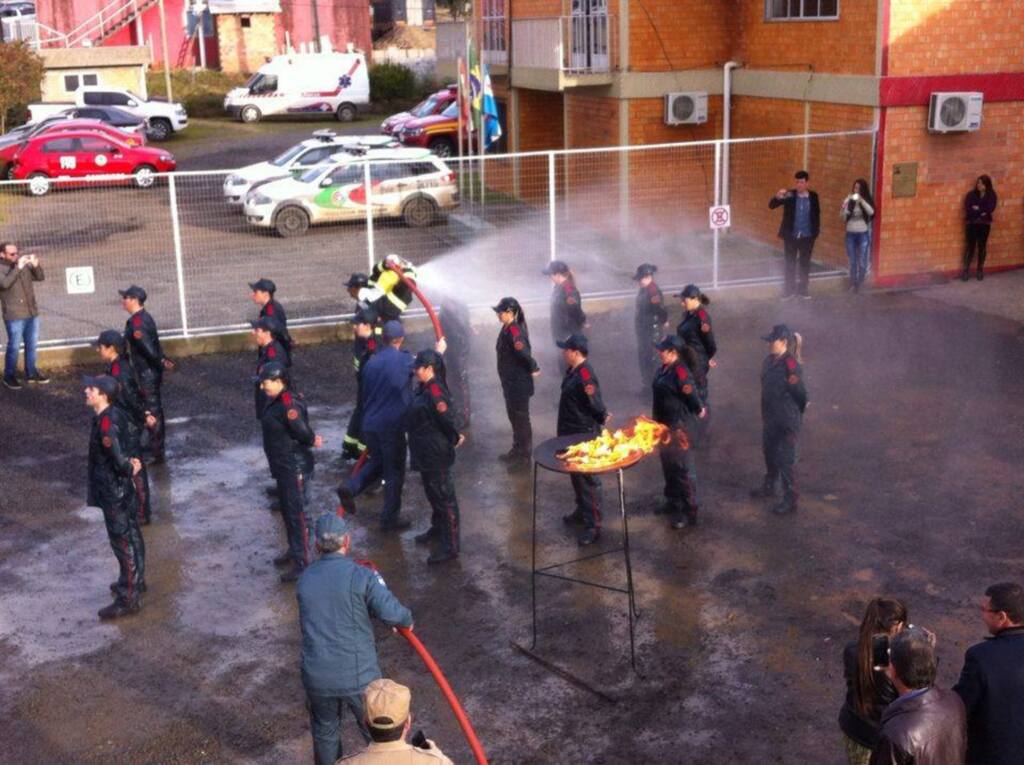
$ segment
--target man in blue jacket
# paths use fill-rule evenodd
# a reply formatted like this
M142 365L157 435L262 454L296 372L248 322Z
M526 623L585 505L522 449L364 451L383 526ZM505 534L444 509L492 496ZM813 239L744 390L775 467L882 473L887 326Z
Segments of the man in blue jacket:
M340 732L341 717L346 706L351 711L366 742L370 740L364 721L362 693L369 683L382 676L377 659L371 615L390 625L413 628L412 614L389 590L378 573L351 560L348 556L351 540L345 520L334 513L322 515L316 522L316 547L321 557L304 570L296 586L302 637L302 680L306 691L313 738L315 765L333 765L342 755Z

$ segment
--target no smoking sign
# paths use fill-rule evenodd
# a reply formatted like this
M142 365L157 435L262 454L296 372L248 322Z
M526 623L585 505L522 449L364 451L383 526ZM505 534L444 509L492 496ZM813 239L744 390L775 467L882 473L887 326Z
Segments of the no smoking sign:
M731 209L729 205L722 205L718 206L713 206L709 208L709 224L711 229L721 229L728 228L731 223Z

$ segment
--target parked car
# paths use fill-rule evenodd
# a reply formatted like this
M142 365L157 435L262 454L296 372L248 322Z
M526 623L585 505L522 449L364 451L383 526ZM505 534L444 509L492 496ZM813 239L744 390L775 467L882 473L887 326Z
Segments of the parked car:
M330 53L276 55L257 70L244 86L230 90L224 99L224 108L228 113L244 122L256 122L269 115L313 115L334 116L337 120L345 122L353 120L361 107L369 104L369 77L364 53Z
M442 113L425 117L412 119L406 122L396 131L395 136L404 146L424 148L428 149L439 157L447 157L456 155L458 150L458 102L452 102ZM468 126L463 124L463 142L468 141Z
M111 106L89 106L87 107L77 107L65 110L61 113L73 119L91 119L101 121L114 127L138 132L144 135L150 131L147 118L137 116L120 108Z
M70 131L85 130L112 138L132 147L143 146L146 142L144 134L136 132L128 132L120 130L97 120L85 119L70 119L66 120L55 120L41 125L28 132L20 142L0 145L0 166L3 170L3 178L8 179L12 178L13 167L12 162L14 157L21 149L24 143L36 136L60 134Z
M250 191L246 196L244 208L248 222L257 227L274 229L283 237L302 236L312 224L366 219L368 203L365 182L366 163L370 162L370 203L373 217L401 217L409 227L429 226L443 212L459 206L459 194L455 173L441 160L425 150L384 149L370 151L363 155L340 154L309 170L297 179L290 178L269 182Z
M230 205L241 206L249 190L256 186L269 181L289 177L298 177L307 170L330 158L334 154L343 151L354 154L361 154L373 148L398 147L398 143L389 137L379 136L338 136L332 131L314 131L313 137L293 146L272 160L248 165L233 172L226 177L223 186L225 201Z
M149 135L153 140L162 141L187 128L188 122L187 113L183 106L177 103L171 103L159 98L145 99L130 91L99 86L82 86L75 91L73 103L61 102L29 104L29 109L33 122L75 107L117 107L137 117L148 120Z
M177 165L173 156L165 150L151 147L133 147L105 135L87 130L76 130L36 136L28 140L12 160L12 179L29 180L28 190L31 195L42 196L48 192L56 179L111 175L131 176L130 181L140 188L148 188L156 182L155 174L173 171ZM76 184L60 183L62 188ZM111 182L125 182L123 177Z
M386 135L395 135L396 131L410 120L431 116L443 112L449 105L457 100L458 94L458 85L452 84L432 94L409 111L397 113L384 120L381 125L381 132Z
M35 130L59 121L66 121L70 118L65 115L58 113L37 122L30 122L12 129L0 136L0 147L13 143L20 143Z

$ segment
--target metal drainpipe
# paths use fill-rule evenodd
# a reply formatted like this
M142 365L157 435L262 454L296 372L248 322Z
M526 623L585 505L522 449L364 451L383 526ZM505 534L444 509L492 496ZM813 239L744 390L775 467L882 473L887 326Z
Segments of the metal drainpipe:
M723 66L723 134L721 176L721 198L715 203L725 205L729 204L730 152L730 146L728 142L731 137L731 106L732 70L742 66L741 62L729 61Z

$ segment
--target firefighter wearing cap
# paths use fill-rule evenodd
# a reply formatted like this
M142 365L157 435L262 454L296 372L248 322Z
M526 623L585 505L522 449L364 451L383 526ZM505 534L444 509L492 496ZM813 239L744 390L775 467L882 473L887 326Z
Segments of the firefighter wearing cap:
M445 295L437 302L443 328L446 347L444 352L445 382L452 396L457 426L461 432L471 427L471 394L469 380L469 372L472 338L475 333L472 327L468 305L450 295Z
M269 401L260 384L259 379L263 367L269 363L279 363L287 368L291 368L291 358L288 346L281 340L283 329L279 321L271 317L264 317L250 322L257 347L258 356L254 379L255 386L254 391L255 417L260 419Z
M276 285L271 279L261 278L255 282L249 284L252 301L260 307L258 318L271 317L280 322L282 329L282 338L289 347L294 344L287 329L288 320L284 307L275 299Z
M639 283L639 288L635 302L635 329L637 340L638 362L642 381L646 385L653 377L659 365L654 347L661 336L668 320L668 314L664 304L663 293L653 279L658 267L649 263L644 263L637 267L633 280Z
M375 264L364 285L357 285L363 274L354 274L349 282L355 282L357 286L349 286L350 294L355 291L355 297L363 307L371 307L381 321L398 320L413 299L413 293L400 276L416 281L417 275L416 269L412 264L396 255L390 253L384 260Z
M436 541L436 547L427 560L427 564L435 564L458 558L460 538L459 510L452 473L455 457L455 449L463 443L464 437L458 431L451 397L440 371L443 367L442 357L435 350L423 350L414 359L414 372L417 383L405 420L412 470L420 472L425 494L432 508L430 528L414 538L418 544L429 544Z
M353 332L353 363L356 380L356 400L343 441L342 456L347 459L357 459L366 447L361 438L363 411L363 371L368 361L379 349L382 343L379 329L375 330L377 318L370 309L359 309L352 318Z
M783 499L771 508L775 514L787 514L796 511L799 495L795 472L802 419L808 400L801 360L802 337L791 331L785 324L775 325L763 339L770 343L768 356L764 360L761 371L763 434L763 448L766 470L763 484L750 492L755 498L768 499L775 497L775 483L781 476Z
M532 429L529 410L530 399L535 393L534 378L540 374L540 368L532 355L528 328L525 314L518 301L512 297L504 297L493 308L502 326L496 343L497 369L513 438L512 449L500 458L514 467L529 465L532 453Z
M582 300L572 272L567 264L559 260L552 260L542 272L550 277L554 285L551 300L551 329L553 338L556 344L571 334L581 332L586 322L586 316L582 309Z
M696 429L696 419L706 417L706 411L697 389L696 382L681 358L683 343L677 336L667 336L656 345L661 364L653 379L653 396L652 419L670 428L670 441L661 447L660 456L665 483L664 494L666 498L665 512L669 515L672 529L680 529L687 525L697 525L698 510L696 468L693 455L693 441Z
M573 334L564 340L557 342L568 368L562 381L557 423L557 436L580 435L579 441L588 440L597 435L610 416L602 400L598 379L587 358L589 352L587 338L581 334ZM579 524L583 527L578 536L578 543L583 546L596 542L600 535L601 523L602 486L598 476L584 473L572 472L571 480L575 495L575 510L562 518L567 525Z
M696 379L701 398L706 406L708 399L708 375L711 367L715 365L713 358L717 350L710 316L706 308L711 301L696 285L690 284L685 287L679 296L683 310L682 322L677 326L677 333L684 345L684 359Z
M141 461L130 456L128 431L131 426L127 415L114 405L118 392L118 384L111 376L103 375L96 377L86 377L83 382L86 404L93 412L88 454L88 483L86 505L102 509L110 544L119 565L119 579L111 586L116 599L97 613L101 619L113 619L137 613L141 605L144 569L144 548L138 524L132 476L141 469Z
M165 417L162 402L162 387L163 373L174 368L174 363L163 354L156 323L144 307L147 297L145 290L133 284L125 290L119 290L124 310L131 314L125 325L124 335L128 361L137 380L147 413L153 416L153 425L147 425L149 436L149 448L154 462L162 462L164 458L165 436Z
M123 335L114 330L104 330L94 344L101 359L108 364L106 374L118 381L118 393L115 405L127 415L130 426L127 436L129 456L142 459L141 435L147 426L155 424L153 415L146 413L145 404L130 366L121 358L124 345ZM136 494L136 506L139 525L148 525L151 521L151 504L148 472L143 461L141 470L133 476L133 483Z
M303 569L312 562L312 543L306 509L309 482L313 477L315 461L311 450L322 446L322 438L316 435L309 424L306 406L297 394L291 391L288 370L282 363L268 361L259 373L259 385L269 401L261 417L263 444L272 476L275 480L288 542L288 552L275 559L275 565L284 565L291 560L292 568L280 576L283 583L297 580Z

